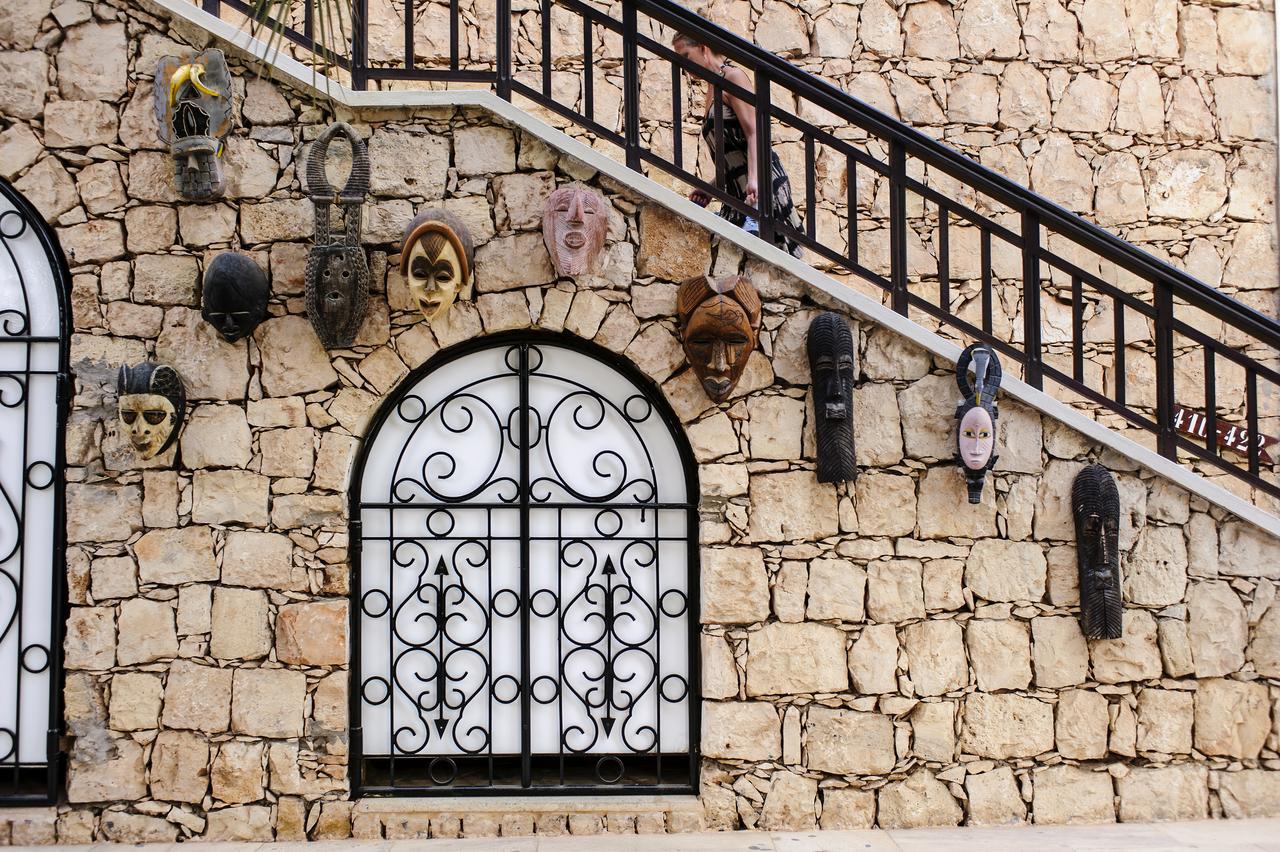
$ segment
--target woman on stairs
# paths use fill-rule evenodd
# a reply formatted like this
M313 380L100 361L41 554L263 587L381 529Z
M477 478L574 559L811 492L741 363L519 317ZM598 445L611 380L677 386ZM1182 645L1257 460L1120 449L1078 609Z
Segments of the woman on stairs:
M756 112L753 104L725 91L721 99L721 115L725 180L725 191L749 205L756 205L759 191L759 174L756 135ZM677 33L672 42L673 49L688 60L741 88L753 91L752 79L731 61L687 35ZM766 190L772 192L774 220L800 232L802 223L793 203L790 181L777 154L775 150L771 153L769 181ZM713 86L708 83L701 133L713 156L717 155L716 147ZM759 225L755 219L723 204L718 215L751 233L759 235ZM799 258L803 249L791 238L776 232L774 239L776 246ZM703 190L694 190L688 197L697 204L706 206L712 198Z

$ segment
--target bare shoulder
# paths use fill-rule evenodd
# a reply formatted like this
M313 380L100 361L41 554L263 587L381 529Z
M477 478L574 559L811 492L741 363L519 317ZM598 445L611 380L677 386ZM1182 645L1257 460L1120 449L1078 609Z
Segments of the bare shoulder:
M752 88L752 80L745 71L736 66L730 65L725 70L725 78L730 82L746 88Z

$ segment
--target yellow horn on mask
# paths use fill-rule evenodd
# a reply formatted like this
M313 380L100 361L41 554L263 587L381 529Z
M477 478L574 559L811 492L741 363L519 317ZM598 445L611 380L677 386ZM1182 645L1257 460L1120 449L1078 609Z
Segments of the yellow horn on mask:
M204 85L202 78L205 70L203 66L196 63L180 66L171 77L169 87L169 107L176 105L178 93L184 84L190 82L198 91L213 97L220 97L219 93Z

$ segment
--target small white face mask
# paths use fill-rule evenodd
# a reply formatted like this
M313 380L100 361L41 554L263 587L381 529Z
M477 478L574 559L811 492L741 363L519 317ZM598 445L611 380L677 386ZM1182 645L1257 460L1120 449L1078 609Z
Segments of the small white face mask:
M159 394L126 394L118 398L118 415L134 449L141 459L150 459L159 454L168 442L176 423L175 409L170 400Z
M465 287L463 262L458 256L453 244L440 233L428 233L413 243L407 264L408 270L408 286L425 318L432 320L447 311Z
M408 223L402 238L402 253L400 270L405 279L407 287L425 318L430 321L444 315L457 299L470 299L472 294L471 276L473 259L473 245L469 231L462 220L442 209L431 208L422 211Z
M995 439L992 421L987 411L981 407L973 407L964 414L959 425L958 443L961 459L964 465L971 470L982 470L988 463L993 452Z

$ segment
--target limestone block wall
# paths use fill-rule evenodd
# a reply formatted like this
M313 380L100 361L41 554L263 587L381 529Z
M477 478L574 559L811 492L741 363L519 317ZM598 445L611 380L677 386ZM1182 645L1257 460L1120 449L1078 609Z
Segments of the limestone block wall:
M329 116L309 98L260 80L233 61L241 103L226 155L228 198L206 206L176 203L151 117L151 71L157 58L199 38L118 0L68 5L20 29L33 47L0 52L0 66L35 70L4 88L0 164L54 224L73 270L75 396L67 443L69 616L65 646L68 772L63 803L35 814L0 815L0 842L391 837L540 833L1096 821L1274 814L1280 798L1280 606L1274 605L1280 542L1012 400L1002 404L1000 460L979 506L969 506L952 459L952 366L856 316L859 382L854 395L860 479L837 487L815 482L803 335L815 311L843 307L490 116L448 108L346 115L368 140L374 174L364 233L374 282L368 318L351 349L324 352L304 316L301 275L313 223L296 171ZM686 428L702 481L703 772L699 811L649 802L643 810L519 813L504 800L501 813L401 813L351 802L347 777L348 469L374 407L411 370L445 347L478 335L525 327L564 331L621 352L660 385ZM712 406L684 366L673 318L676 281L706 271L749 274L766 304L761 343L731 401ZM1074 471L1093 458L1115 470L1123 497L1122 539L1128 606L1124 639L1086 644L1075 625L1075 564L1067 496ZM476 296L431 325L421 319L396 271L399 232L417 208L441 204L467 222L476 240ZM187 380L189 423L176 447L150 463L136 461L115 425L114 371L148 356L174 365ZM607 263L599 274L557 281L537 230L543 198L570 178L594 183L610 200ZM212 252L245 249L271 272L271 316L250 340L227 345L199 317L198 277Z

